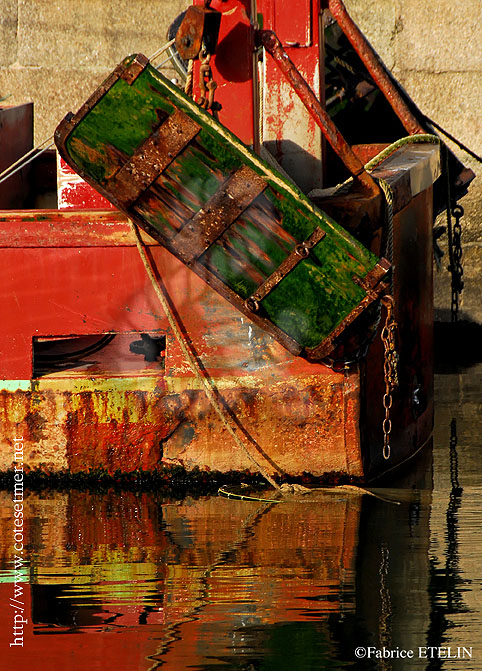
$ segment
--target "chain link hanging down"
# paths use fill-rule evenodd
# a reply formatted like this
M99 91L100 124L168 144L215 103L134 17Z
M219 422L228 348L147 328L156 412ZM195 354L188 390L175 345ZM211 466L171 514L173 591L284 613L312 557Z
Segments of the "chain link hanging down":
M464 213L464 208L457 204L451 207L451 213L455 220L455 222L452 227L450 263L449 270L451 274L451 322L458 322L459 303L460 296L464 287L463 276L461 235L462 231L460 221Z
M199 72L199 83L200 97L197 103L206 110L210 110L213 116L218 119L218 112L221 108L220 104L214 101L215 90L218 84L214 81L210 64L211 55L203 44L199 54L200 65ZM187 77L184 90L186 94L194 98L193 82L194 68L194 59L189 59Z
M383 456L385 460L389 460L391 451L390 442L390 435L392 427L390 416L390 412L393 400L392 393L399 383L398 378L398 361L399 357L396 348L396 339L398 326L394 316L394 300L392 296L387 294L382 299L382 303L385 307L387 311L386 321L381 333L381 338L384 348L384 370L385 392L383 398L383 406L385 410L385 414L382 425L384 438L383 449Z

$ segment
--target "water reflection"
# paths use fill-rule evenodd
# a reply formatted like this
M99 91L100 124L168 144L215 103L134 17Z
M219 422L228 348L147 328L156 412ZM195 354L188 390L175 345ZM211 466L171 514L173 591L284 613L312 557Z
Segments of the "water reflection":
M468 378L444 376L436 431L432 490L432 451L424 451L415 479L413 472L396 488L373 491L377 497L342 491L326 493L313 502L276 504L207 497L170 500L154 494L65 492L27 493L25 530L28 582L22 595L28 619L22 648L12 648L13 547L13 507L10 492L0 493L1 643L17 669L40 668L151 670L158 669L237 669L247 671L333 669L446 669L456 662L430 656L429 645L456 654L457 647L473 648L471 657L459 662L466 671L479 670L481 649L477 649L482 613L479 564L481 507L479 471L465 469L473 460L473 433L465 432L467 403L479 404ZM414 652L414 659L356 659L356 647ZM480 436L478 412L471 421ZM464 392L464 406L459 405L461 387Z

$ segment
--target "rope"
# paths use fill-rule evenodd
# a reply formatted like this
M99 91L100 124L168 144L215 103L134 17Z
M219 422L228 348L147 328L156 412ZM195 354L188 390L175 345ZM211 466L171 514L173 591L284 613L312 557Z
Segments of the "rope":
M415 134L401 138L391 144L383 150L366 164L364 167L368 172L372 170L383 161L395 152L399 147L409 144L440 144L441 140L438 136L431 134Z
M281 499L271 499L240 494L235 492L230 492L226 486L218 488L218 495L222 496L222 497L231 499L240 500L253 501L267 503L281 503L284 501Z
M154 60L165 51L171 47L175 42L175 38L174 38L168 42L149 57L149 61L153 61ZM168 60L173 57L171 55Z
M303 502L308 503L321 502L319 498L317 499L312 496L317 495L322 497L326 494L344 494L347 496L354 496L367 495L378 499L384 502L400 506L401 502L381 495L364 488L354 485L335 485L331 486L310 488L300 487L301 492L294 491L294 494L290 498L274 499L264 498L260 496L253 496L232 491L228 487L233 488L237 485L226 485L218 488L218 495L227 498L236 500L253 501L267 503L284 503ZM281 488L281 495L286 496L292 492L285 491ZM288 486L288 488L297 487L297 485ZM249 487L246 485L241 485L241 487Z
M192 96L193 90L194 63L194 59L189 59L188 63L188 67L185 85L184 91L187 95Z
M369 172L373 171L377 166L389 157L398 149L403 146L410 144L440 144L440 137L430 134L416 134L399 139L387 147L365 164L364 168ZM385 211L386 223L386 248L384 254L389 262L393 265L393 192L387 181L377 177L376 182L383 192L385 197L386 213ZM393 296L393 291L394 273L392 268L390 283L390 292Z
M0 183L5 181L18 172L54 145L53 136L51 136L25 154L12 164L5 169L0 175Z
M238 436L227 415L226 411L219 402L217 397L221 396L212 378L208 377L206 372L202 371L198 360L190 350L186 339L181 330L180 325L170 306L166 294L166 289L161 287L160 283L155 276L150 262L147 257L144 245L137 227L131 220L131 227L135 237L136 245L148 276L155 292L167 317L168 321L185 357L191 368L196 378L201 384L208 398L223 424L232 437L237 446L243 450L249 459L259 470L263 476L275 489L280 490L279 486L248 449L245 444Z

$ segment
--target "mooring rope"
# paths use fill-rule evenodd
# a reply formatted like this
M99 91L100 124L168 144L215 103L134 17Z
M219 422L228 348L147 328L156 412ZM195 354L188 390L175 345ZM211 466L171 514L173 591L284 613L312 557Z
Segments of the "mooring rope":
M54 145L53 135L51 136L29 151L8 167L0 174L0 184L12 176L21 170L27 165L38 157Z
M240 438L228 417L227 413L217 398L221 396L212 378L202 371L199 361L193 354L182 331L178 320L170 306L166 294L166 289L161 287L160 281L156 278L151 264L146 254L145 247L136 224L130 220L131 227L135 237L136 245L148 276L164 311L173 332L189 365L196 378L201 384L211 404L221 420L223 425L230 434L237 446L243 450L251 462L256 465L262 475L277 491L281 488L251 452Z
M168 42L155 52L149 57L149 61L151 62L154 60L172 46L175 42L175 38L174 38ZM171 55L168 60L173 57Z
M337 494L342 494L348 496L356 496L367 495L378 499L378 500L396 505L401 505L400 501L388 498L365 488L354 485L335 485L320 487L308 488L297 485L285 485L280 488L280 494L290 497L288 498L269 499L258 496L243 494L230 489L236 485L223 485L218 490L218 495L229 499L270 503L316 502L312 495ZM245 484L240 486L248 488ZM290 489L294 489L293 493Z

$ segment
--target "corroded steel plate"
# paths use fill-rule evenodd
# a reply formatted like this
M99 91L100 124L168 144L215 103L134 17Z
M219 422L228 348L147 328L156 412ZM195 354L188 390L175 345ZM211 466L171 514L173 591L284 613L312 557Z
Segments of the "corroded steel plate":
M310 202L295 186L253 153L229 131L152 67L143 55L135 55L124 60L75 115L70 113L56 129L56 143L64 160L89 183L245 314L267 331L293 353L315 361L327 356L342 333L386 288L382 281L389 268L385 259L380 261L360 243Z

